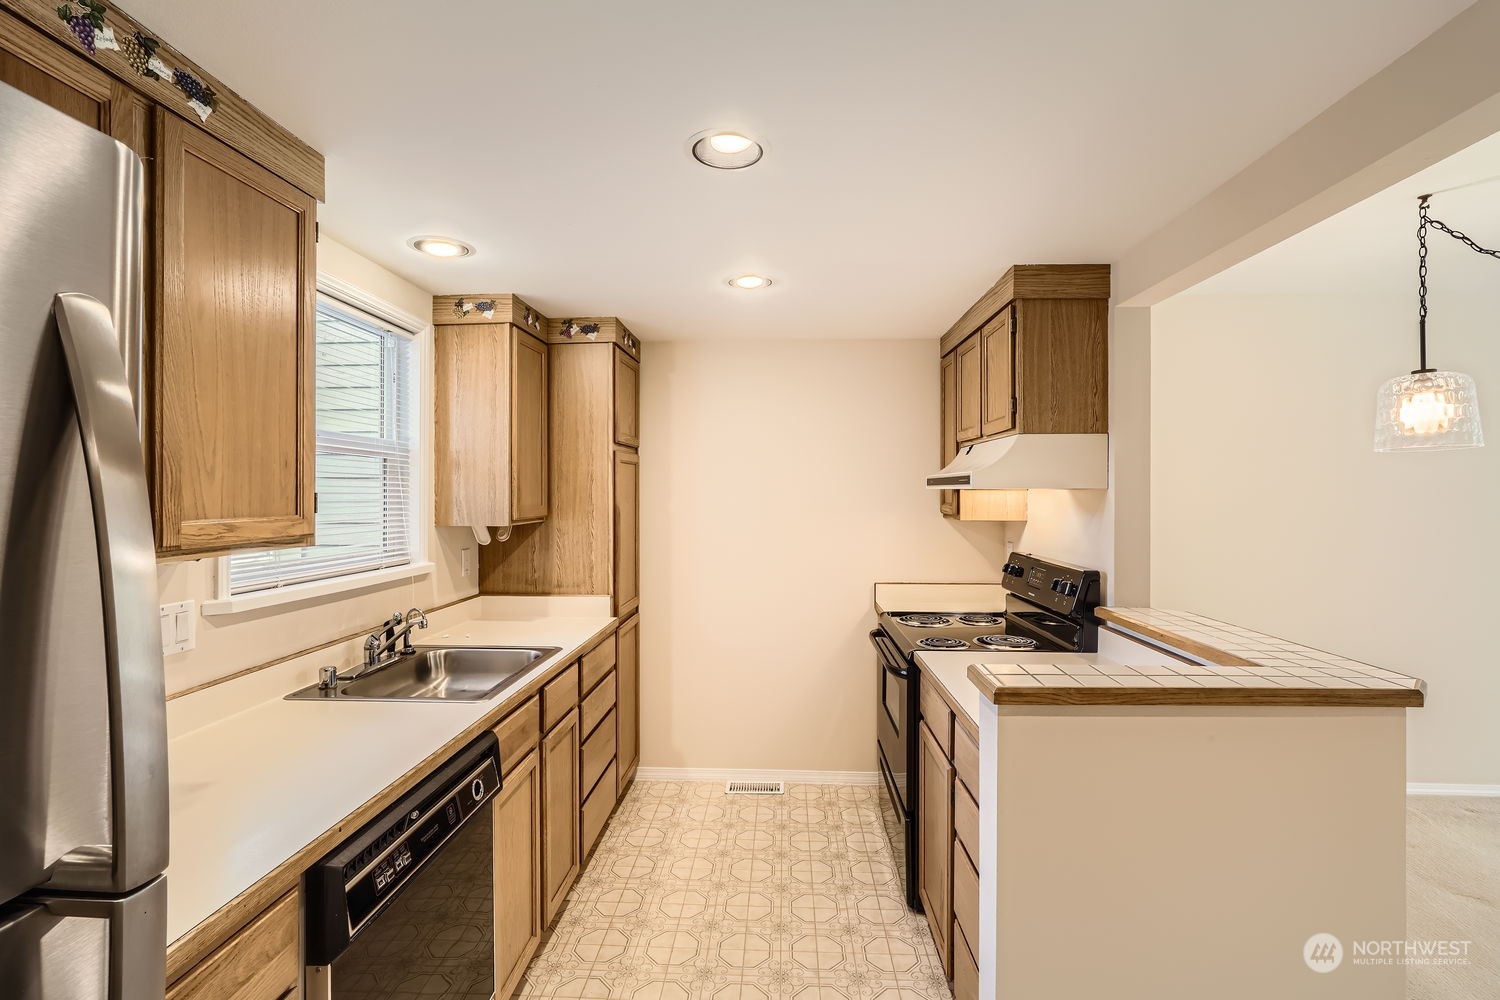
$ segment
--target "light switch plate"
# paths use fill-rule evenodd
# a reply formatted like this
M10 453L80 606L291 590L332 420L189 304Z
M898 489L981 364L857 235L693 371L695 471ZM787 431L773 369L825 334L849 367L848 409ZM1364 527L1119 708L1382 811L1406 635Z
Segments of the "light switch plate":
M464 547L460 549L461 561L461 578L466 580L470 577L471 573L472 550L468 547Z
M188 651L194 649L196 644L196 624L197 612L196 601L189 600L160 606L160 625L163 655L169 655Z

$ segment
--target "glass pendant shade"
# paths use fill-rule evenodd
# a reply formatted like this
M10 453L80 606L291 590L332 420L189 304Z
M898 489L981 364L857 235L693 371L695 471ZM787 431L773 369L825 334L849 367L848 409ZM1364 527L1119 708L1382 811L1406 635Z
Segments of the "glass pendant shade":
M1377 396L1375 419L1375 451L1382 452L1409 450L1440 451L1480 447L1484 444L1476 387L1472 377L1462 373L1446 371L1425 371L1390 379L1382 385Z

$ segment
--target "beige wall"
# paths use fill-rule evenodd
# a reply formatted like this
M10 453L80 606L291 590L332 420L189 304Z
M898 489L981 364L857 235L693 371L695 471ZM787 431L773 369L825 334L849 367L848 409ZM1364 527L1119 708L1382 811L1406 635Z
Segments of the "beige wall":
M1421 783L1500 784L1500 732L1494 725L1500 678L1489 649L1500 541L1494 510L1500 487L1500 339L1494 335L1494 317L1500 314L1500 286L1493 281L1443 292L1440 327L1434 320L1434 362L1473 374L1489 419L1491 444L1484 449L1438 454L1377 454L1372 451L1374 391L1382 381L1415 367L1414 295L1367 291L1317 297L1183 295L1152 310L1152 604L1199 612L1423 677L1430 683L1428 708L1410 711L1409 780Z
M995 581L1006 552L1000 524L957 524L941 517L922 478L934 470L938 448L938 357L933 340L809 342L647 342L642 363L642 765L650 767L747 768L873 772L875 669L867 633L874 626L871 589L875 581Z
M371 628L395 611L415 606L431 608L478 592L472 566L467 580L460 575L461 548L474 549L473 534L456 529L427 529L427 558L436 565L426 577L316 600L278 606L231 616L198 617L196 649L165 658L167 687L169 694L338 638ZM431 316L431 295L323 235L318 247L320 271L346 282L420 319ZM190 600L201 602L217 597L217 558L159 564L158 578L162 603ZM423 469L421 524L431 525L432 476L430 462ZM423 454L431 456L432 412L430 403L423 406ZM429 402L432 381L430 350L424 350L423 395ZM421 338L431 340L430 327Z

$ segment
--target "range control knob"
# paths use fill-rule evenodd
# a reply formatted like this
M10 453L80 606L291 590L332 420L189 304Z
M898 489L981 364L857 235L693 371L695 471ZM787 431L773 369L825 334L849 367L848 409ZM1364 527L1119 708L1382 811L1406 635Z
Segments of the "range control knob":
M1007 562L1003 567L1003 572L1007 575L1014 577L1019 577L1023 575L1024 571L1022 567L1018 564L1013 562Z
M1077 595L1079 591L1079 585L1075 582L1068 582L1064 592L1067 596L1072 597Z
M1061 578L1057 578L1052 581L1050 589L1055 593L1066 594L1067 581Z

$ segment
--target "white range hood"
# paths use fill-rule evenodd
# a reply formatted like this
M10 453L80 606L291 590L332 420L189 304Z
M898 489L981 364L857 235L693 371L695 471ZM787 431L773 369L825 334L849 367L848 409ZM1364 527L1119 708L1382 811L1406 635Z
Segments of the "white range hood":
M1017 434L965 446L941 472L927 478L928 489L1106 489L1108 485L1108 434Z

